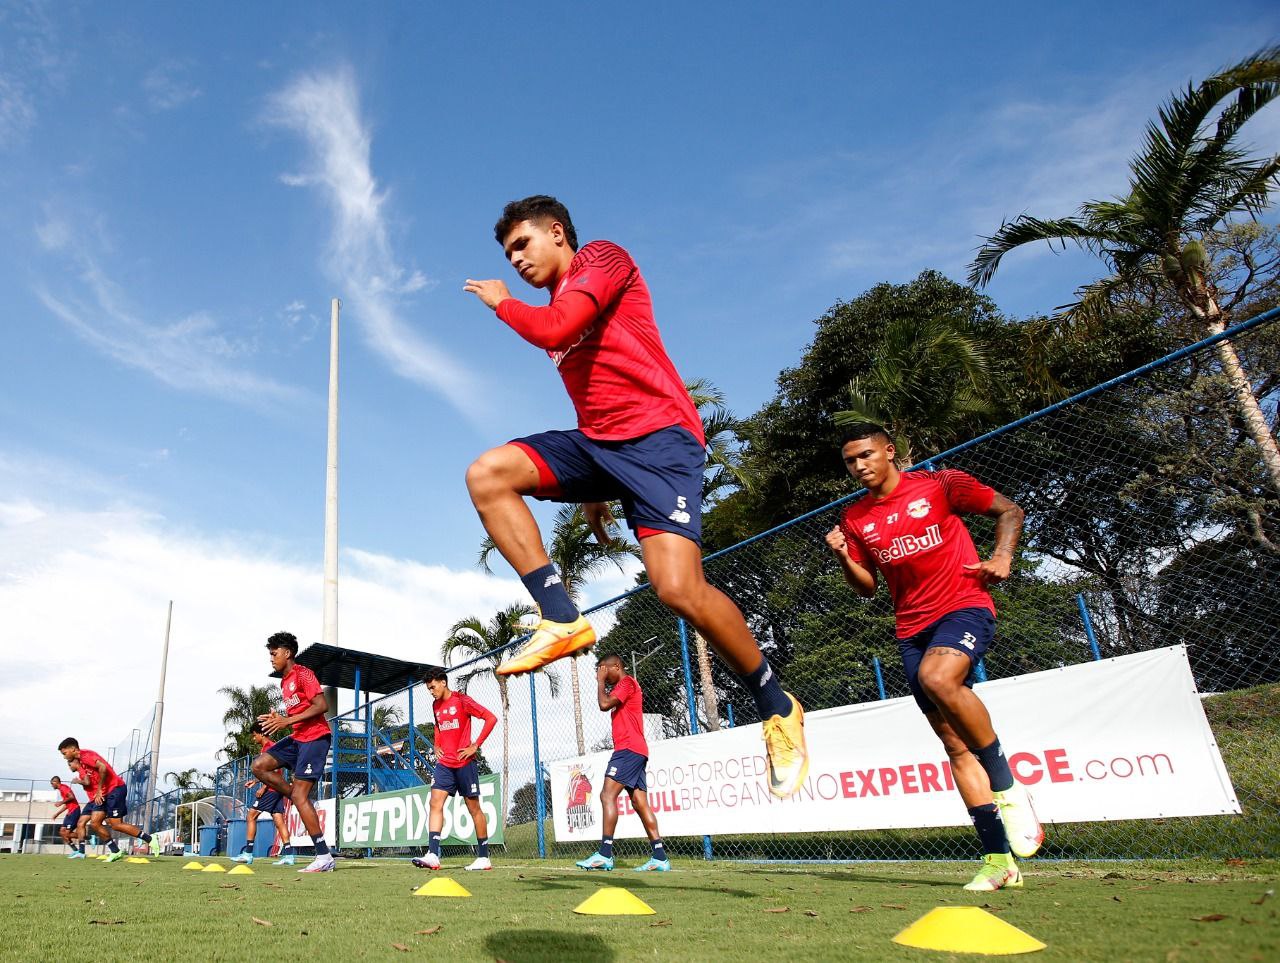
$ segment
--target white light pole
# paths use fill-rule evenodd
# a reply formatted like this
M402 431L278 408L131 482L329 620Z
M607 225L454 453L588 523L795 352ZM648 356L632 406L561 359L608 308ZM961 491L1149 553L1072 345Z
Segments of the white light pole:
M322 629L322 642L335 647L338 643L338 343L340 300L334 297L331 301L331 324L325 507L324 566L324 603Z

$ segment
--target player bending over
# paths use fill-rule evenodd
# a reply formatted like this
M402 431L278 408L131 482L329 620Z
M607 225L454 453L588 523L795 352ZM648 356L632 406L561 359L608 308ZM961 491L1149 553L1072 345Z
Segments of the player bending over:
M60 837L70 850L67 858L83 858L76 835L80 818L80 804L71 786L63 783L60 777L55 776L50 779L51 787L59 794L60 800L53 814L55 821L59 815L63 815L63 821L59 829Z
M241 852L232 858L233 862L252 864L258 818L261 813L271 816L276 832L276 837L280 842L280 858L273 865L295 865L295 855L284 817L286 796L254 779L245 782L246 789L258 786L253 805L248 809L246 824L246 840ZM255 722L251 730L251 737L258 747L260 753L270 750L274 744L265 733L260 722ZM293 787L287 783L290 793Z
M335 860L325 840L318 816L310 799L311 789L325 771L331 742L330 728L324 716L329 706L317 678L310 669L294 662L299 647L296 637L289 633L281 632L271 635L266 644L273 670L282 673L281 688L286 716L272 711L258 717L263 731L268 736L278 735L292 725L292 734L285 736L255 758L251 768L254 776L268 788L291 800L314 844L316 857L298 872L326 872L335 870ZM282 768L290 770L293 776L291 784L281 774Z
M883 574L893 600L898 641L910 690L948 754L955 782L973 820L981 845L985 865L965 888L979 892L1023 885L1013 855L1031 857L1045 838L1025 788L1016 784L985 705L973 691L974 669L994 638L996 608L986 586L1007 580L1025 514L1015 503L966 473L955 470L901 472L894 463L895 447L882 426L863 422L844 430L841 452L848 471L868 492L845 509L838 525L825 536L849 583L861 595L870 599L877 591L877 572ZM960 512L980 513L996 518L993 558L981 562Z
M82 776L86 766L93 775L94 785L89 801L102 807L91 815L91 825L98 836L106 841L109 849L108 862L116 862L127 854L118 847L109 832L118 832L135 838L150 846L152 839L151 835L123 820L127 810L127 789L125 783L101 755L91 750L82 750L75 738L66 738L59 744L58 749L68 761L76 761L80 764Z
M601 843L597 852L575 864L585 870L610 870L614 868L613 844L618 815L618 798L622 790L626 790L650 841L652 857L634 871L670 871L670 865L655 817L647 802L646 770L648 749L643 730L643 694L635 678L627 674L620 656L612 654L601 659L597 668L598 702L600 710L610 712L614 750L610 758L600 796L603 814Z
M645 567L658 598L706 637L752 695L762 721L772 794L790 797L805 780L809 762L804 740L802 707L782 688L735 603L705 580L700 552L701 496L706 447L702 421L658 334L647 284L629 253L614 243L594 240L580 249L567 208L554 198L540 195L507 204L494 232L512 266L527 284L551 293L550 304L536 308L513 298L502 280L467 280L464 290L473 293L524 339L546 352L557 367L577 413L578 429L525 436L484 453L467 469L467 487L487 533L527 587L540 611L541 621L529 640L497 669L503 675L533 671L561 657L581 652L596 642L595 632L573 603L543 548L540 531L524 497L579 503L600 543L607 543L608 501L620 498L630 527L640 543Z
M445 802L453 794L461 794L474 823L477 837L477 858L464 868L469 871L492 870L489 856L487 820L479 802L479 778L475 756L496 725L496 715L466 694L450 690L445 671L436 669L428 672L424 679L432 696L436 761L433 773L433 786L430 797L429 827L429 849L425 857L416 857L411 861L416 867L437 870L441 868L440 854ZM472 719L482 719L482 727L478 737L472 742Z

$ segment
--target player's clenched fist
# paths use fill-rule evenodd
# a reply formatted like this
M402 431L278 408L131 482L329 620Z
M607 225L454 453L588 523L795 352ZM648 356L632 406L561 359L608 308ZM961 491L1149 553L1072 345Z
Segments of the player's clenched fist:
M839 555L847 555L848 553L846 538L840 527L836 526L831 529L827 534L825 538L828 547L834 552Z

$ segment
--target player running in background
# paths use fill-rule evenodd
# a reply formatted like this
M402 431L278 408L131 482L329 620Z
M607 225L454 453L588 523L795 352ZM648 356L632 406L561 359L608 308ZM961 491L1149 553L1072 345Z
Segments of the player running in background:
M63 815L63 821L59 833L63 841L70 849L69 858L83 858L76 835L80 816L80 804L71 785L65 784L58 775L50 779L51 786L59 795L60 801L53 814L53 818L57 819L59 815Z
M270 749L258 755L252 764L253 775L268 788L291 800L314 844L316 857L299 872L319 872L334 871L336 863L324 838L319 818L310 799L311 789L321 777L326 767L331 741L331 732L325 717L328 705L319 681L310 669L294 662L299 647L296 636L281 632L272 635L266 643L273 670L282 673L281 688L286 715L270 712L258 717L263 731L268 736L278 735L292 725L292 733L274 743ZM280 772L284 768L293 773L292 783L286 781Z
M254 858L253 851L256 838L256 830L259 814L270 815L281 844L280 857L273 865L295 865L295 855L284 817L285 805L285 796L255 779L245 782L246 789L258 786L253 803L248 810L246 820L246 841L241 852L232 858L233 862L252 864ZM251 730L251 737L258 747L260 753L268 751L275 744L267 737L260 722L255 722Z
M613 846L618 814L618 798L622 790L626 790L650 840L651 858L634 871L670 871L670 865L656 819L647 801L646 769L648 749L643 730L643 693L636 680L626 672L621 658L614 653L601 659L597 667L598 703L600 710L610 712L614 750L608 763L600 797L602 808L602 838L599 849L589 857L576 863L579 868L590 870L612 870L614 866Z
M94 790L89 800L101 806L101 810L94 813L91 818L91 824L102 838L106 839L109 851L107 862L115 862L126 855L110 836L110 832L118 832L137 839L150 847L152 836L124 820L127 810L127 789L125 783L106 760L99 754L91 750L81 749L76 739L68 737L59 744L58 749L68 761L77 760L81 767L81 773L87 766L94 775Z
M883 574L893 601L898 642L911 692L948 754L955 782L973 820L980 842L985 864L966 889L980 891L1023 886L1013 855L1031 857L1045 838L1026 790L1015 782L986 707L972 689L975 667L995 637L995 607L987 586L1007 580L1025 514L1015 503L966 473L951 469L936 471L900 471L894 462L895 448L883 426L863 422L845 428L841 451L847 470L868 492L845 508L839 524L825 536L850 586L867 599L877 592L877 572ZM960 512L984 514L996 518L995 545L991 559L981 562Z
M801 706L779 683L735 603L705 580L701 557L701 495L707 448L701 419L660 338L647 285L631 256L615 243L595 240L580 249L567 208L554 198L540 195L507 204L494 232L512 266L528 285L551 292L550 305L536 308L513 298L502 280L467 280L464 290L473 293L524 339L546 352L557 367L576 410L579 428L525 436L484 453L467 470L467 486L485 529L536 601L542 619L529 640L497 669L501 675L533 671L561 657L581 652L594 643L596 634L570 598L543 547L540 531L524 497L579 503L600 543L608 542L609 500L621 499L628 524L641 544L644 565L658 598L706 637L753 697L761 719L769 766L769 789L776 796L789 797L802 785L808 770Z
M86 766L81 766L78 760L68 760L67 764L74 776L70 783L83 787L88 800L81 808L75 835L78 845L79 858L86 858L86 842L90 834L98 832L93 828L93 815L101 810L101 806L93 801L96 790L95 773ZM104 827L101 831L101 840L104 844L110 839ZM77 858L74 853L71 858Z
M477 858L464 868L469 871L491 870L492 866L489 856L487 820L479 802L479 778L475 756L496 725L496 715L464 693L452 691L448 686L446 672L432 669L425 677L428 690L432 694L436 761L433 773L433 786L430 797L429 830L429 849L425 857L415 857L412 861L416 867L434 870L441 869L440 854L444 804L450 796L460 793L475 824L477 839ZM478 737L472 741L472 719L482 719L482 727Z

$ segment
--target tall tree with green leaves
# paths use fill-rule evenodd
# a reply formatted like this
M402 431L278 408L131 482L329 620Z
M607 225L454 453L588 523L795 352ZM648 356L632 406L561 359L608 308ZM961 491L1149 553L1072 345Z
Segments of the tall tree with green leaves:
M230 686L219 689L219 693L226 696L230 702L230 706L224 713L222 722L226 728L226 742L221 752L228 761L257 753L257 746L251 735L252 727L260 715L279 710L282 706L279 686L251 686L246 689Z
M1171 98L1148 125L1143 148L1130 162L1129 192L1121 198L1084 202L1073 217L1050 220L1024 215L1004 224L984 243L970 267L970 283L986 286L1009 251L1029 243L1075 244L1105 261L1111 275L1079 289L1079 300L1064 309L1068 323L1086 326L1105 322L1129 289L1167 289L1208 336L1221 333L1230 319L1211 276L1205 235L1221 229L1234 214L1256 217L1267 209L1280 183L1280 155L1251 156L1239 140L1244 125L1280 93L1280 44L1267 47ZM1232 386L1237 411L1259 453L1273 489L1280 493L1280 449L1233 343L1225 339L1216 345L1217 357Z
M579 603L583 589L596 574L611 566L625 572L625 559L641 557L639 547L610 532L609 542L602 544L597 541L580 504L562 504L556 511L551 530L551 538L544 547L549 558L556 566L565 589L575 604ZM575 658L569 670L575 722L575 733L579 754L586 753L580 687ZM485 536L479 555L479 565L486 572L492 573L489 562L497 547L491 537Z
M529 632L528 618L537 610L529 603L513 603L494 614L487 622L475 617L466 618L454 623L442 645L442 657L446 666L478 659L475 665L452 680L451 688L464 693L471 681L480 676L493 675L498 685L503 735L502 791L503 796L502 819L506 816L509 790L509 677L497 675L496 670L501 663L503 654L499 649ZM544 669L540 674L546 677L552 698L559 695L559 677L553 670Z

